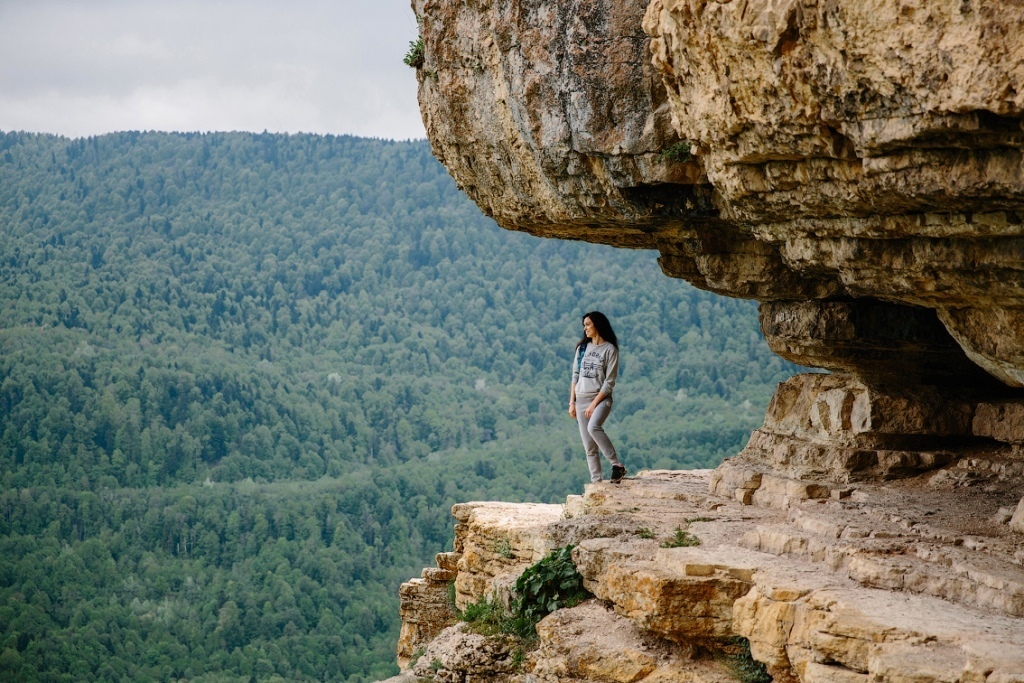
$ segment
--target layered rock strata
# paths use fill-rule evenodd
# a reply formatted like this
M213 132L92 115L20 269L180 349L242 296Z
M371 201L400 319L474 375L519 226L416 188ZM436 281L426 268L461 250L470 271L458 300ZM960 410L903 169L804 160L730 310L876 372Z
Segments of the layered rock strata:
M538 625L539 645L525 653L509 636L483 637L464 624L445 628L404 676L406 680L544 682L595 680L624 683L674 681L708 683L736 679L730 656L738 636L748 639L754 659L765 664L775 681L914 681L920 683L1024 681L1024 555L1019 534L1010 529L1014 502L1023 494L1020 473L1002 477L984 461L968 460L884 486L869 483L831 489L844 495L788 502L786 507L744 504L740 499L708 493L711 472L645 472L620 484L588 484L584 496L571 496L564 507L483 503L458 506L458 585L480 592L460 595L464 601L503 593L510 575L528 566L527 555L575 542L573 558L596 600L550 614ZM507 552L478 553L503 538L517 539L527 552L510 559ZM698 547L669 547L677 529L685 529L700 540ZM933 493L938 489L949 492L937 505Z
M596 485L561 509L474 504L457 508L455 597L460 607L483 595L503 599L519 572L552 548L578 542L574 557L598 602L555 613L539 625L540 648L522 659L510 641L486 641L459 625L440 632L408 675L447 681L717 681L732 675L720 656L741 635L777 681L1024 682L1024 483L1024 31L1024 4L903 0L897 3L807 0L459 0L413 0L426 49L418 72L420 105L433 150L464 191L503 227L544 236L658 250L663 272L710 291L760 301L760 326L771 348L784 358L835 374L799 375L779 386L764 421L743 451L711 473L652 473L616 488ZM677 525L701 537L698 548L660 548ZM607 657L609 642L618 643L621 658Z
M457 621L457 613L452 600L450 586L457 576L458 553L439 553L436 558L437 567L423 569L421 576L403 584L399 590L401 627L397 649L399 667L407 668L413 657L444 629Z
M963 348L947 374L971 376L963 357L1007 386L1024 387L1024 75L1024 8L1020 4L913 0L895 3L801 0L628 0L621 1L523 0L515 2L414 0L425 45L424 66L418 70L420 106L433 149L468 195L504 227L549 236L660 250L664 272L722 294L773 302L769 317L805 312L806 302L883 302L916 320L924 309L935 312L909 345L865 343L898 358L866 371L849 353L858 337L848 337L842 348L789 353L781 339L772 345L788 358L820 367L845 366L865 382L904 382L893 363L926 381L956 345ZM823 338L861 330L840 311L824 316Z

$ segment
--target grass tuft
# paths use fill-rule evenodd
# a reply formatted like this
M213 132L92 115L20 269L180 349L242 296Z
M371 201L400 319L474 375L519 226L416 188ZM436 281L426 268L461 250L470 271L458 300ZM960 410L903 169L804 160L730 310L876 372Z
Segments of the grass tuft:
M699 538L693 534L677 526L673 537L661 544L661 547L666 548L689 547L699 546L701 542Z

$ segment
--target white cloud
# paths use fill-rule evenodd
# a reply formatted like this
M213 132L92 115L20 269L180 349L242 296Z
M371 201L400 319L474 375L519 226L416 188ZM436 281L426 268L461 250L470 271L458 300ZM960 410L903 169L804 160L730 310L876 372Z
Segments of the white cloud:
M417 28L407 0L296 0L286 3L264 0L96 0L88 3L65 0L4 0L0 5L0 130L25 130L79 136L121 130L234 130L335 133L403 139L424 136L415 99L415 77L401 60Z

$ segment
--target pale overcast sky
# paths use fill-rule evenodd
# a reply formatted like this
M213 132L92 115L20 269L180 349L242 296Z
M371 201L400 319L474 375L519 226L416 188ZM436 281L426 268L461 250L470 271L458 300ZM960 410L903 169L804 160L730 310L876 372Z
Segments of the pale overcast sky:
M418 29L408 0L6 0L0 0L0 131L24 130L78 137L123 130L312 132L403 139L425 137L417 105L414 71L401 61Z

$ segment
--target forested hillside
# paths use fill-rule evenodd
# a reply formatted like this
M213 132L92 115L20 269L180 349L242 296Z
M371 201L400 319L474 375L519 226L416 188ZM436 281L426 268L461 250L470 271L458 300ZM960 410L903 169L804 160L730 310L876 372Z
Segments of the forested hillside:
M602 309L617 327L623 360L610 431L630 469L710 467L742 447L775 386L794 369L770 354L757 331L754 304L716 297L660 275L654 254L543 240L499 230L462 196L424 143L299 135L125 133L77 140L42 135L0 134L0 680L374 680L391 674L398 628L396 587L450 544L450 504L478 498L556 502L581 489L588 476L574 424L565 414L571 352L585 310Z

